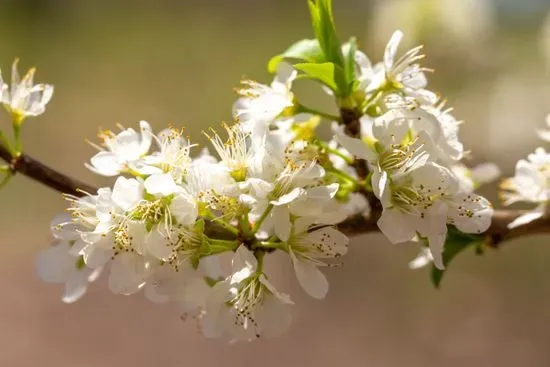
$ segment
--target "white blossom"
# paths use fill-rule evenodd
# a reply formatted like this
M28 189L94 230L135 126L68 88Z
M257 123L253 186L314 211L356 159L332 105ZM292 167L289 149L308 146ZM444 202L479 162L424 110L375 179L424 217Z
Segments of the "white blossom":
M91 269L85 266L82 256L78 255L78 250L84 245L80 237L79 227L70 221L70 216L66 214L55 216L50 229L55 240L51 247L40 251L37 257L36 262L37 272L41 279L47 282L56 283L64 283L65 289L62 301L66 303L71 303L77 301L85 294L88 284L96 279L100 275L102 268Z
M237 250L232 262L232 275L214 286L206 301L206 313L203 322L209 326L209 334L217 336L227 335L234 340L249 340L261 337L272 337L280 335L288 328L291 320L288 307L292 302L288 296L278 292L268 280L264 273L258 269L258 259L242 244Z
M443 269L442 254L447 231L447 224L453 224L460 230L470 233L481 233L489 227L492 214L492 208L487 200L474 194L462 193L456 178L448 169L429 160L436 152L431 134L437 135L440 131L438 123L428 118L424 119L421 114L415 119L399 110L393 110L390 118L376 119L373 129L374 136L380 139L370 146L361 140L351 138L342 134L337 135L338 140L350 153L369 161L373 170L372 183L374 194L381 200L383 211L378 223L380 229L393 244L409 241L418 234L428 239L435 265ZM416 127L419 131L416 136L411 133Z
M285 245L288 252L291 258L298 281L304 290L311 296L317 299L324 299L327 293L329 285L325 276L318 268L331 265L325 261L328 260L338 258L346 253L349 240L344 234L332 227L310 228L311 221L298 219L294 224L292 233Z
M548 202L550 199L550 188L549 184L550 174L550 155L542 148L538 147L534 153L528 155L527 159L522 159L517 162L515 170L515 176L502 181L501 186L501 195L504 205L510 205L517 202L523 202L535 204L537 205L535 209L520 216L508 225L511 228L530 222L545 215Z
M224 124L225 129L228 135L225 141L217 134L207 135L213 146L220 157L220 163L238 183L245 180L247 176L248 169L253 163L253 146L248 141L250 134L242 130L240 125L236 124L232 126ZM255 142L255 144L260 144L260 142Z
M162 131L156 136L153 135L153 138L157 143L159 150L144 156L143 159L134 163L136 171L142 174L155 174L170 173L176 182L181 183L183 177L192 163L190 155L190 151L193 146L189 141L183 137L183 131L172 128L169 128Z
M1 102L8 112L12 113L13 122L19 124L26 116L37 116L44 113L46 106L53 96L54 86L47 84L38 84L34 85L34 76L36 69L32 68L27 72L23 78L20 78L17 68L18 64L18 58L13 63L12 68L11 85L4 82L0 71L0 94Z
M97 174L108 176L115 176L128 171L138 170L138 162L146 155L150 148L153 137L149 123L145 121L140 121L140 132L136 132L133 128L123 129L120 133L116 134L108 130L101 132L99 136L102 141L101 146L94 146L100 151L91 158L90 163L85 166Z
M449 167L454 175L456 176L460 183L462 190L469 192L472 192L482 185L492 182L498 178L502 174L499 168L496 164L489 162L482 163L470 168L463 164L458 162L453 164Z
M294 95L291 91L292 83L296 78L297 72L292 66L286 63L280 63L275 77L270 86L266 85L250 80L242 80L242 87L237 90L241 96L235 103L233 107L233 112L234 116L241 124L244 131L252 133L254 135L263 135L269 125L278 117L285 114L292 115L295 102Z
M424 72L430 70L419 65L418 61L422 60L425 56L420 53L423 46L416 47L408 51L401 56L397 58L397 50L404 34L400 31L395 31L392 36L387 45L384 54L383 62L376 64L373 67L367 57L359 51L356 55L356 61L358 65L360 73L358 78L363 88L369 93L387 88L394 88L402 91L408 95L417 98L421 103L432 104L438 99L433 93L425 89L427 85L427 80Z

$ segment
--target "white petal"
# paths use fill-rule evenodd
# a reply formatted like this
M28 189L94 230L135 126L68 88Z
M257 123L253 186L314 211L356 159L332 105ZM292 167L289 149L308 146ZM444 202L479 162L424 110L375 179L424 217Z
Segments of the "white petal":
M128 179L120 175L117 179L114 185L112 195L112 201L118 206L125 211L127 211L134 207L143 197L143 186L140 182L135 179Z
M396 30L392 35L386 47L384 55L384 65L386 70L390 70L393 66L394 60L396 56L397 49L403 37L403 33L399 30Z
M221 259L225 254L220 254L218 255L214 255L203 257L200 262L198 270L200 273L213 279L217 279L221 278L223 274L221 266Z
M295 220L293 224L293 235L299 235L297 234L305 233L309 227L310 226L315 223L316 223L316 218L308 217L300 217Z
M287 207L281 206L277 206L272 209L271 215L271 219L274 227L274 231L277 236L283 241L287 241L290 236L291 226L290 217L290 213Z
M295 79L297 75L297 71L290 64L285 62L282 62L278 65L275 77L271 86L275 90L279 93L285 94L289 94L292 86L292 83Z
M487 162L488 163L483 163L476 166L471 169L471 175L473 180L479 185L491 182L497 179L501 174L501 170L497 165L493 163Z
M380 218L377 223L379 228L391 243L395 244L410 241L416 234L416 229L412 222L410 217L396 209L384 209Z
M361 140L350 137L346 135L342 132L342 133L337 134L333 137L339 144L351 154L361 159L369 160L373 160L376 156L374 152L368 147L366 143Z
M373 174L371 180L374 194L375 194L377 198L381 198L383 197L387 187L389 187L388 176L387 172L376 168L373 170Z
M433 261L433 256L431 255L431 251L427 248L426 247L422 247L419 253L416 258L409 262L409 268L414 269L418 269L423 267L429 264Z
M139 124L140 125L141 135L140 151L140 155L142 155L146 154L149 150L152 140L153 135L152 130L150 124L146 121L142 120Z
M429 235L428 238L430 251L433 258L434 265L441 270L445 269L443 262L442 256L444 245L446 238L446 234L437 234L435 235Z
M163 294L158 292L157 289L154 284L149 284L148 282L145 286L144 293L145 297L149 300L154 303L165 303L170 301L170 295Z
M295 273L300 284L304 291L314 298L319 299L324 299L328 291L329 285L325 275L313 264L297 259L295 255L291 252L291 257L293 262Z
M179 224L186 225L192 225L196 220L198 213L197 205L189 196L185 195L176 195L172 200L170 206L170 210L171 214L175 217Z
M117 156L113 152L102 151L95 154L90 160L90 164L86 164L86 167L98 174L106 176L115 176L119 174L124 169L124 165L119 162Z
M167 261L174 255L174 250L166 236L160 232L158 228L154 228L145 238L145 243L144 245L148 253L160 260Z
M542 208L540 208L533 211L521 215L514 220L510 223L506 226L510 229L529 223L544 216L545 212Z
M291 316L288 305L280 301L280 299L273 295L267 295L264 299L260 311L257 316L257 322L260 326L261 330L260 335L267 338L276 337L282 335L287 330L291 323Z
M290 203L306 193L304 189L302 188L295 188L290 192L286 194L281 196L276 200L272 200L271 203L278 206L281 205L285 205Z
M116 294L131 294L136 292L145 284L145 280L147 268L144 258L138 255L129 253L121 253L115 257L111 265L111 270L109 278L109 287L112 292Z
M178 190L178 186L170 173L159 175L153 175L147 178L144 183L144 186L147 192L150 194L158 196L166 196L170 195L174 193Z
M485 231L489 228L494 211L489 201L481 196L472 193L470 194L463 194L457 195L454 201L454 205L449 212L449 216L451 219L451 223L455 225L460 231L467 233L481 233Z
M349 242L349 238L344 234L335 228L331 227L325 227L314 231L308 234L307 239L317 248L322 248L325 257L337 257L343 255L347 252L347 246Z
M85 278L79 277L81 276L76 276L68 281L65 285L65 291L62 300L65 303L73 303L79 300L86 292L88 283Z
M68 252L70 248L66 243L61 243L61 244L49 247L48 249L42 250L38 253L36 260L36 267L38 275L43 281L54 283L61 283L66 281L71 268L76 266L76 258L69 256Z
M103 266L110 261L114 253L112 249L112 243L110 238L105 237L101 236L101 240L84 248L82 251L82 254L84 258L84 261L89 268L95 269Z
M241 245L236 251L232 261L232 272L231 283L238 283L247 278L256 271L257 267L257 259L250 250L243 245Z
M54 238L58 239L67 240L67 241L79 239L80 235L72 221L71 215L65 212L57 215L54 217L50 224L50 229L52 234Z

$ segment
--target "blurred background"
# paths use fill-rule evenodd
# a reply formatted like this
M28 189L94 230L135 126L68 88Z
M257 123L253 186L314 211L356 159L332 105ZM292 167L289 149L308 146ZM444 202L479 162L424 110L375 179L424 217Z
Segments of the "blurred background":
M485 366L550 366L550 247L545 236L508 242L499 251L487 251L482 258L468 252L456 258L439 291L431 288L428 269L409 271L406 264L418 251L415 245L391 246L378 234L355 237L343 268L328 271L332 290L322 303L304 296L284 259L273 259L271 266L280 274L276 282L279 289L291 293L295 301L293 328L281 339L234 345L202 339L193 320L181 321L176 307L152 305L139 294L131 297L113 296L99 280L79 303L68 305L60 303L61 287L40 283L34 272L35 253L50 244L49 220L66 206L59 194L23 177L16 177L0 194L1 205L0 314L0 366L208 366ZM21 57L21 67L38 66L37 80L54 84L57 90L46 114L25 124L25 151L62 171L97 185L110 183L93 176L82 164L95 152L83 140L94 140L99 127L130 126L145 118L158 130L169 124L186 127L190 137L203 144L202 130L231 118L232 89L243 75L268 83L265 61L298 39L312 37L305 0L178 0L80 0L0 0L0 63L7 79L13 58ZM539 145L535 132L550 111L550 0L340 0L334 1L337 25L343 39L356 34L361 46L373 60L381 60L384 45L395 28L405 31L407 46L425 43L426 65L437 70L431 77L431 89L442 93L455 108L455 116L466 121L461 130L462 140L472 152L470 163L494 161L510 176L516 161ZM483 191L494 200L494 186ZM7 117L1 118L2 128L8 128ZM316 94L307 92L307 98L314 102Z

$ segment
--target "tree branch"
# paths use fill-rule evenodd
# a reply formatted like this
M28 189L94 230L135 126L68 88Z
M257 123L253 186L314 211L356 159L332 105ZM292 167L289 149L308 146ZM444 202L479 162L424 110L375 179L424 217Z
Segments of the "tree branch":
M20 173L44 185L62 193L80 196L85 192L93 194L97 192L97 188L67 176L49 167L27 155L23 154L17 157L12 156L6 148L0 145L0 158L8 163L13 174ZM495 248L499 247L505 241L530 235L550 233L550 217L546 216L510 230L507 225L526 211L518 210L496 210L490 228L485 233L488 245ZM380 208L374 207L369 218L359 216L349 219L338 225L339 229L347 235L356 235L375 232L379 232L377 221L381 213ZM209 232L215 234L216 238L235 237L230 233L224 233L224 228L214 224L209 225Z
M93 194L97 191L97 188L72 178L61 173L24 154L18 156L14 156L9 152L7 148L0 144L0 156L9 166L12 174L20 173L42 184L60 192L77 196L81 196L83 191Z
M508 224L527 211L521 210L495 210L491 225L487 231L483 233L487 240L486 244L493 248L497 248L506 241L531 235L542 234L550 234L550 217L546 216L523 225L518 226L512 229L508 229ZM380 232L376 223L380 215L379 211L373 211L370 217L366 218L359 216L349 219L338 225L339 229L348 236L376 232Z

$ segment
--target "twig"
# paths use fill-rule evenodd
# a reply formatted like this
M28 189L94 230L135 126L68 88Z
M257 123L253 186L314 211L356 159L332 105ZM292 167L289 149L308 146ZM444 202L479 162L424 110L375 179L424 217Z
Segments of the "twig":
M5 162L9 164L10 169L13 174L20 173L28 177L60 192L73 195L82 196L82 191L94 194L97 190L97 188L72 178L57 171L32 158L25 154L17 156L13 156L6 147L0 144L0 156Z

